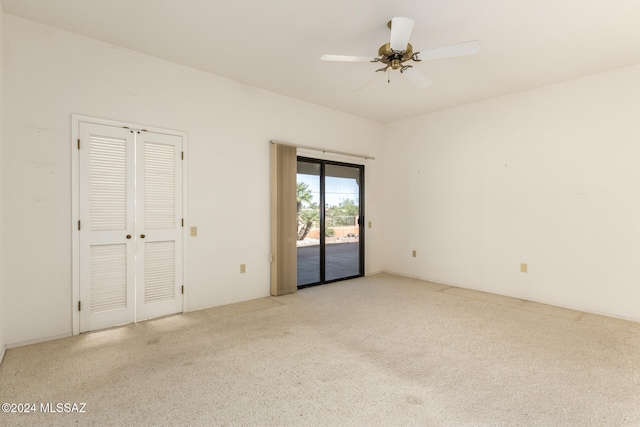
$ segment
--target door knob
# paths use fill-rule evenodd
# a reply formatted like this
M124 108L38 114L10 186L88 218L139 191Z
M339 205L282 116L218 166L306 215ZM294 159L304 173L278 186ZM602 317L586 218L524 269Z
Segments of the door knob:
M141 234L140 237L140 238L144 239L145 238L145 234Z
M132 236L129 234L125 237L128 239L131 239Z

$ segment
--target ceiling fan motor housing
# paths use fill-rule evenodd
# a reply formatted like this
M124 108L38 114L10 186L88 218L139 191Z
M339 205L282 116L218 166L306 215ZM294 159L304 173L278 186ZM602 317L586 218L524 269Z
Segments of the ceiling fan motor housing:
M380 58L379 62L381 62L389 66L394 70L399 69L403 67L402 63L413 58L413 54L412 44L407 44L406 50L400 52L391 50L390 43L386 43L379 48L378 54Z

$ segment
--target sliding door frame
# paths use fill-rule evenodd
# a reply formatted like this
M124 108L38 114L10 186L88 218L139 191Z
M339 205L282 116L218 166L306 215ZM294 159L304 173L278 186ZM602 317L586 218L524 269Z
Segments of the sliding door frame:
M298 285L299 289L361 277L365 276L365 192L364 165L360 164L353 164L344 162L314 158L303 156L297 156L297 161L320 164L320 190L319 203L320 211L319 215L320 227L320 282ZM325 165L331 165L358 168L359 172L359 214L358 221L359 235L358 239L359 261L359 274L326 281L326 226L325 222L326 218L325 205Z

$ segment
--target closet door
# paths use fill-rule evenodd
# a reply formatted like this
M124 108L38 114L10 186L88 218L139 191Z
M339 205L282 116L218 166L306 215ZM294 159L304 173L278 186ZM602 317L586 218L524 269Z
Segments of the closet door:
M175 313L182 311L182 137L98 124L79 122L79 129L79 260L80 284L79 288L80 332L84 332Z
M81 122L79 130L80 142L80 220L79 224L80 286L80 333L135 321L135 270L134 266L135 240L133 236L135 228L135 154L134 149L135 135L127 129Z
M136 137L136 229L137 249L136 254L137 320L142 320L182 311L182 174L181 166L182 137L141 131Z

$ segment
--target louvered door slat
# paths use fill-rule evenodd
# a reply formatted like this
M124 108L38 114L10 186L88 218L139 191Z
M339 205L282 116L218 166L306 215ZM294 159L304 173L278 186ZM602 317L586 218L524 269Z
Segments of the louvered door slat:
M90 309L91 313L97 313L105 311L126 308L127 304L127 289L126 256L127 256L126 245L114 245L92 246L90 250L90 276L91 280L90 287Z
M89 135L89 206L90 228L93 231L122 230L126 229L127 223L127 153L126 139L120 138L112 138L96 135Z
M174 229L176 220L175 209L175 146L152 142L144 142L144 179L145 229Z
M175 241L168 241L166 242L154 242L145 244L145 304L174 299L176 287L175 278Z

